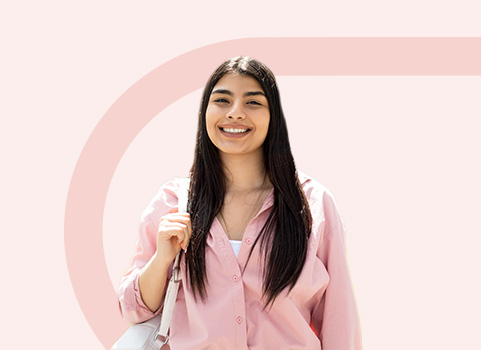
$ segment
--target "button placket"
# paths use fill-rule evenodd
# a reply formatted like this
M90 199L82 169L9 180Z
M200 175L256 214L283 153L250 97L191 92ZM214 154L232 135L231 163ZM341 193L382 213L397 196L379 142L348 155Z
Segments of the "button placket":
M220 252L219 256L221 263L219 267L225 282L229 283L232 293L232 311L229 312L230 319L234 328L236 343L236 348L245 350L247 342L247 336L245 310L245 302L243 278L242 273L242 269L236 257L228 239L217 217L214 221L211 231Z

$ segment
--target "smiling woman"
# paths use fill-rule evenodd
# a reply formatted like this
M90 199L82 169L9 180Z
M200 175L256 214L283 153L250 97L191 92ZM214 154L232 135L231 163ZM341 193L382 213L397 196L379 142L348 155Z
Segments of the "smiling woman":
M122 279L119 291L119 301L124 318L137 324L162 312L167 279L171 276L174 257L181 251L180 275L182 280L178 293L170 331L170 345L172 349L312 349L344 350L361 348L359 323L345 255L344 226L331 193L323 185L296 169L289 142L287 128L274 75L265 65L249 57L236 57L225 62L213 73L206 85L200 106L195 154L189 179L174 179L163 186L142 215L137 250L129 269ZM190 182L187 215L176 212L184 181Z
M267 134L270 117L268 101L262 88L255 78L238 74L225 74L217 83L212 91L206 113L206 119L207 131L210 139L219 150L222 155L233 154L237 155L255 153L258 157L262 157L262 145Z

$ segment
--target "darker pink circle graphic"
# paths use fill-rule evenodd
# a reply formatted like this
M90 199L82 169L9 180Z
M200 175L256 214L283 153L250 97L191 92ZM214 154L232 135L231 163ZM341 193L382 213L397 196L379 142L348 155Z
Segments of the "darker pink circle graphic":
M91 327L106 349L120 336L127 326L119 311L115 286L111 284L105 260L102 236L103 213L108 189L116 168L128 146L141 130L161 111L180 98L202 87L213 70L225 59L239 55L248 55L256 58L267 64L277 76L364 75L481 75L481 38L347 38L338 37L334 38L255 38L234 40L214 44L194 50L168 61L144 76L115 101L96 126L87 141L80 155L73 173L66 202L65 217L65 247L67 264L72 285L81 308Z

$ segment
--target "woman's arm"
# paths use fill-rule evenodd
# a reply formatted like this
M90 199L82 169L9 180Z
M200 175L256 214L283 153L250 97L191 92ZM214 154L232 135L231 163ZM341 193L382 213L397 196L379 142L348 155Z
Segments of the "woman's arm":
M163 264L157 257L156 253L140 272L139 277L139 286L141 297L145 305L148 309L154 313L159 309L163 300L164 292L168 274L169 264Z
M322 261L329 275L329 283L319 305L313 313L312 321L316 331L319 335L323 350L361 350L361 338L358 314L347 263L344 237L345 233L343 223L331 195L326 193L323 201L326 224L324 228L325 232L322 237L317 254L318 258Z
M156 251L156 245L157 227L154 223L149 215L144 215L140 221L139 234L136 251L129 268L122 278L120 282L118 293L120 311L125 319L131 323L140 323L154 316L160 311L154 313L144 302L142 298L139 285L140 275L143 270L154 256Z
M186 250L191 233L190 218L188 214L180 213L171 213L163 216L160 221L157 237L157 245L156 252L142 270L139 277L139 285L140 293L145 305L153 312L158 310L163 301L164 292L167 278L168 269L175 257L180 252L180 248Z
M176 214L178 203L177 195L178 187L175 182L169 182L163 186L143 213L140 223L136 252L128 270L121 279L118 292L120 310L124 318L130 323L139 323L151 318L160 312L167 278L174 258L181 248L185 248L189 242L191 228L189 214Z

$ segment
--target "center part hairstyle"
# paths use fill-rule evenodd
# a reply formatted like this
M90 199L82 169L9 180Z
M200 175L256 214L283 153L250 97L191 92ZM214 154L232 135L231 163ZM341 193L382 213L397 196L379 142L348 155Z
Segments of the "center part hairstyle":
M286 122L280 102L280 98L275 77L268 67L253 58L240 56L225 61L210 77L204 89L200 105L195 153L191 173L188 210L190 214L192 226L192 235L185 258L188 281L196 299L199 295L203 301L207 296L207 276L205 258L206 241L213 221L222 208L226 189L226 180L218 149L211 141L208 135L206 125L206 112L210 96L215 85L225 74L238 74L252 77L259 82L268 100L270 115L270 120L267 135L263 145L263 150L266 173L274 188L274 203L268 219L254 243L249 254L249 260L254 249L258 243L264 256L263 273L263 295L266 306L273 303L278 295L287 287L289 292L294 286L302 270L307 252L312 223L308 202L300 184L290 146Z

